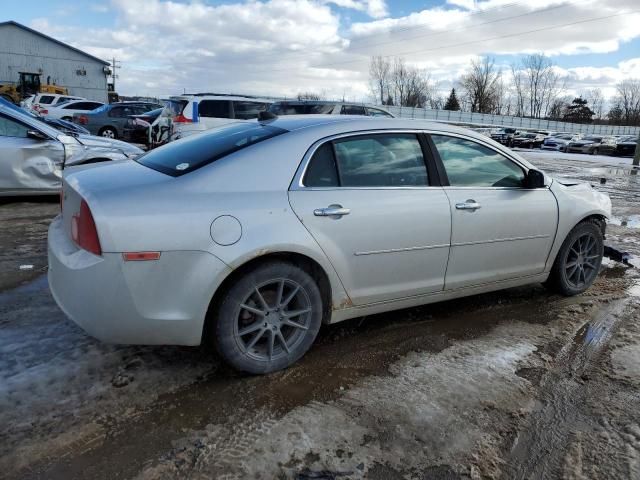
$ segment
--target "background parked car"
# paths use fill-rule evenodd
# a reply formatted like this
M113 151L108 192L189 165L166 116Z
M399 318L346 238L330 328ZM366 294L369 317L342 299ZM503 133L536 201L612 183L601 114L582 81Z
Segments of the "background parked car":
M142 114L129 116L126 124L123 130L123 140L130 142L148 145L150 142L149 130L154 121L160 116L164 109L163 107Z
M541 148L543 150L551 150L555 151L566 152L568 144L572 141L578 140L581 137L578 135L570 134L566 134L557 134L548 138L543 141Z
M165 107L159 103L139 102L123 102L104 105L92 111L84 113L77 113L73 115L73 122L81 125L91 132L92 134L108 138L121 138L124 134L124 128L130 115L135 115L142 114L155 109Z
M576 153L599 154L601 144L603 143L603 139L606 143L609 139L607 137L590 135L577 140L573 140L568 143L566 151L570 153Z
M71 121L75 113L83 113L91 111L104 105L104 103L100 102L85 100L73 100L62 103L60 103L54 106L46 107L41 106L39 113L44 116L52 118L59 118L64 120Z
M491 138L495 141L504 145L508 146L512 146L514 139L518 132L515 128L511 128L507 127L508 128L503 128L498 130L491 133Z
M301 101L284 101L274 102L269 108L269 112L279 116L284 115L317 114L350 115L358 115L378 117L394 118L394 115L382 108L375 106L353 103L326 101L312 101L305 100Z
M32 114L21 111L20 107L9 108L6 101L0 103L0 196L47 194L54 194L60 191L62 170L67 166L112 160L132 159L143 153L139 148L120 141L79 134L68 135L48 125Z
M544 140L544 135L537 133L523 133L513 138L512 143L512 147L529 148L529 149L536 148L540 148Z
M17 106L1 97L0 98L0 104L17 111L23 114L41 121L54 128L64 133L75 134L84 134L88 135L89 131L80 126L65 120L40 116L32 111Z
M204 93L202 94L175 96L169 99L165 111L154 125L160 128L170 126L169 140L173 140L197 133L240 120L252 120L257 118L260 112L265 111L272 101L255 97L220 94L210 94Z
M601 144L599 149L601 154L620 156L634 156L637 145L638 136L623 136L619 137L610 137L607 142Z
M73 96L57 94L45 93L39 93L34 98L31 105L31 109L37 112L39 112L41 109L53 107L71 100L87 100L82 97Z

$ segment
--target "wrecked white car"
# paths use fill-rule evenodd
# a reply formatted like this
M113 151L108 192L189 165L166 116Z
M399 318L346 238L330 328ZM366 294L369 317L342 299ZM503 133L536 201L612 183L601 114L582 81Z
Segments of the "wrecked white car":
M133 159L144 152L139 148L120 141L87 135L72 135L63 133L49 126L43 122L20 111L0 104L0 196L51 194L57 193L60 189L63 167L112 160Z

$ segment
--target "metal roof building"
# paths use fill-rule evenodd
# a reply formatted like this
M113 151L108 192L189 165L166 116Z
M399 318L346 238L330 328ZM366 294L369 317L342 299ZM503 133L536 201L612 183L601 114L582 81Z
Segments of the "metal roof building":
M42 33L13 21L0 22L0 84L17 83L19 76L18 72L42 73L41 84L52 84L67 87L70 95L82 96L92 100L107 102L107 76L110 71L109 63Z

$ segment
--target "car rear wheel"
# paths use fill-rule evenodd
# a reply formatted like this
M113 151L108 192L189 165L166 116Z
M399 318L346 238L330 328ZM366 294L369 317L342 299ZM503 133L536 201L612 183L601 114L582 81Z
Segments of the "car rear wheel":
M599 150L597 147L593 149L591 153L594 155L598 155L599 154Z
M67 121L72 121L72 117L68 116L64 116L60 119Z
M314 279L306 272L295 265L283 262L269 262L245 274L226 291L218 307L212 341L220 354L230 365L239 370L254 374L270 373L288 367L304 355L314 342L321 324L323 308L321 293Z
M568 296L580 294L589 288L594 281L600 269L604 250L603 234L599 226L594 221L586 221L577 225L568 235L558 253L549 278L545 285L555 292Z
M104 127L99 131L99 135L106 138L116 139L117 137L117 133L115 129L111 127Z

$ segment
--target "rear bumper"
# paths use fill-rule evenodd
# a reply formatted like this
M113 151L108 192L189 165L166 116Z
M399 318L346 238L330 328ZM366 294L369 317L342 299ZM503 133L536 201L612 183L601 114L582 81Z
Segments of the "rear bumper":
M78 248L69 238L63 228L61 217L57 217L50 226L48 241L49 269L49 284L53 297L67 316L93 337L108 343L194 345L200 344L206 313L214 292L230 269L216 257L207 252L196 251L162 252L160 259L156 261L124 262L121 253L104 253L100 257Z

